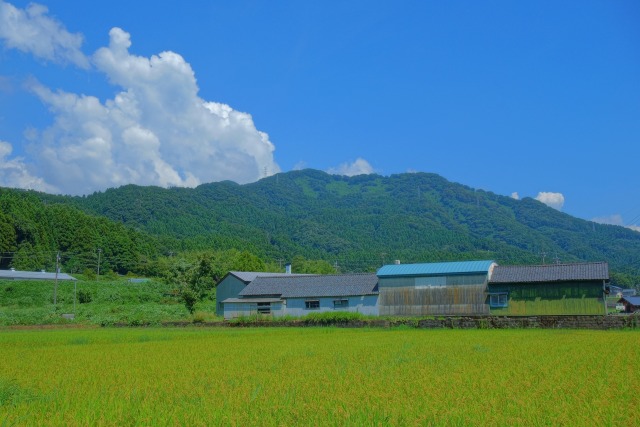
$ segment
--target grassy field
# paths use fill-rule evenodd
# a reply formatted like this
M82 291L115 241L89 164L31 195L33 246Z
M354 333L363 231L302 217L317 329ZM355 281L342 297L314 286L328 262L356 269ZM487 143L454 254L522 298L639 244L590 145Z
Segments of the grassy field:
M190 321L194 318L187 310L184 304L175 292L175 287L158 280L152 280L142 283L131 283L124 278L96 280L80 280L76 283L59 281L57 292L57 305L53 306L54 283L50 281L0 281L0 326L19 325L60 324L69 323L108 326L116 324L137 325L176 321ZM200 317L204 320L215 320L215 302L209 299L196 304L196 317ZM62 317L62 313L75 313L75 320L71 322Z
M125 329L102 328L98 329L0 330L0 425L460 425L629 425L629 417L640 404L639 381L640 333L636 331L346 329L332 328L147 328Z

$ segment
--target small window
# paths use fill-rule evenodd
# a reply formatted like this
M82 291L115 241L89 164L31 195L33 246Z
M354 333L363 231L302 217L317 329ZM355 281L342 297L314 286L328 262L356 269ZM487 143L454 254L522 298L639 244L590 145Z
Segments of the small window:
M349 300L347 299L337 299L333 301L334 309L347 308L349 307Z
M258 303L257 304L257 312L260 314L271 314L271 303L267 302L260 302Z
M494 294L490 294L490 307L494 308L507 307L508 305L508 294L506 293L498 293Z
M320 305L319 300L309 300L305 301L305 308L308 309L319 309L320 307Z

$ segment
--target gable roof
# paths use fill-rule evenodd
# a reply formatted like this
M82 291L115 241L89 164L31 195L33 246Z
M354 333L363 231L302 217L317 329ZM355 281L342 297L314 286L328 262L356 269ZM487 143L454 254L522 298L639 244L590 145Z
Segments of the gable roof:
M0 270L0 279L27 280L56 280L56 272L34 272L26 271L4 270ZM65 273L57 273L57 280L70 280L75 281L77 279Z
M403 264L386 265L379 269L377 273L377 277L410 276L432 276L462 274L487 274L494 262L490 260L484 260L480 261L443 262L437 263Z
M377 284L379 280L375 274L343 274L339 275L291 275L269 276L258 276L238 294L243 297L255 296L278 295L284 298L322 297L366 295L373 295L378 294Z
M260 276L262 277L277 276L283 276L283 273L257 272L232 271L231 271L225 276L225 279L227 275L232 275L236 277L247 284L255 279ZM289 274L292 276L298 276L298 274Z
M589 263L575 263L521 266L496 266L493 271L489 283L534 283L564 281L595 280L609 280L608 264L605 262L593 262Z

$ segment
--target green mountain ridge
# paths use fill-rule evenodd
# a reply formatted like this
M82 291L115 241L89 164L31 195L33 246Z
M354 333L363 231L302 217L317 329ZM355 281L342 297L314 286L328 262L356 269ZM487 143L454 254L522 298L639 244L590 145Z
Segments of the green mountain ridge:
M230 182L209 183L193 188L165 188L129 185L80 197L56 196L34 192L45 203L71 206L89 215L102 216L163 242L161 251L174 251L234 248L251 252L271 262L291 260L295 256L325 260L338 267L339 271L372 271L384 262L421 262L472 259L493 259L501 264L586 261L607 260L615 272L640 277L640 233L618 226L599 224L569 216L530 198L518 200L451 182L436 174L410 173L387 176L365 175L350 177L331 175L313 169L277 174L254 183L242 185Z
M502 264L539 264L543 262L608 261L613 271L634 280L640 277L640 233L618 226L598 224L572 217L530 198L518 200L451 182L436 174L412 173L384 176L377 175L339 176L309 169L278 174L250 184L240 185L229 181L206 184L193 188L166 188L129 185L84 196L63 196L9 189L0 189L0 225L3 231L0 252L18 252L23 245L44 245L48 250L93 251L98 247L108 249L112 259L127 259L128 264L113 266L116 271L129 271L149 259L190 250L219 250L236 249L250 252L273 264L289 261L296 257L326 261L341 271L372 271L381 265L397 259L404 263L477 259L492 259ZM48 236L43 224L61 216L68 219L65 233ZM23 223L35 231L30 234L20 231ZM32 207L16 208L21 202Z

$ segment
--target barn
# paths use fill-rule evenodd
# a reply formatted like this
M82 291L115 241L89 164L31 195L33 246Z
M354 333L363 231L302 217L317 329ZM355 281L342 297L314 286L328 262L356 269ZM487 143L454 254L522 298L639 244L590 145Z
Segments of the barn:
M496 264L492 260L476 261L385 265L376 272L379 279L379 315L421 316L426 315L484 315L489 314L489 309L486 303L486 293L488 278Z
M548 315L571 314L579 315L598 314L605 314L605 293L609 280L608 264L604 262L593 262L589 263L574 263L520 266L495 266L488 284L487 302L492 315Z
M270 315L274 317L291 316L302 316L316 312L339 311L356 312L368 315L378 315L377 307L378 293L377 285L378 279L375 274L306 275L289 275L258 275L239 292L237 297L228 298L222 301L224 318L228 319L257 314Z

